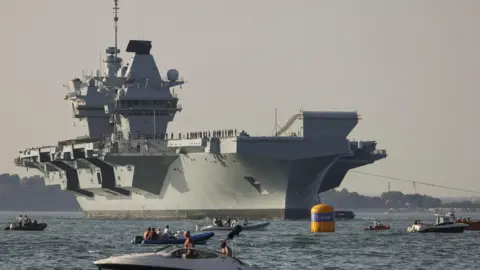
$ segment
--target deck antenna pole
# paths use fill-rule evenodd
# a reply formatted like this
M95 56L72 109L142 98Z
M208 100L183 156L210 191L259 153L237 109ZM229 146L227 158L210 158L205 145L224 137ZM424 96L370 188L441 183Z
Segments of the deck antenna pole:
M114 20L115 38L115 44L114 59L116 64L117 59L117 55L118 47L117 43L118 27L118 11L119 9L118 4L118 0L114 0Z
M275 108L275 136L278 136L278 128L277 113L277 108Z

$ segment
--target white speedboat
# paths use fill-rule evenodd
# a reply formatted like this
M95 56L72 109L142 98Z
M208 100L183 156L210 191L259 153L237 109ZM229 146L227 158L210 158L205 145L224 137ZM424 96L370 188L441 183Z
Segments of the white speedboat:
M141 269L158 270L245 270L256 270L234 257L225 256L217 252L206 249L193 248L192 250L196 251L196 256L192 258L186 258L185 256L187 249L179 246L169 245L150 253L141 253L117 256L99 260L94 262L98 269L107 270L120 269L137 270Z
M450 216L445 216L437 215L435 224L414 224L406 230L409 232L418 232L422 233L431 232L454 233L463 233L465 228L470 226L468 224L460 223L456 223L454 219L453 221Z
M244 226L240 224L236 224L242 226L242 229L243 231L248 230L260 230L265 228L270 225L269 221L266 221L262 222L253 224L249 224L245 226ZM235 227L229 227L227 226L221 227L213 225L209 225L209 226L202 227L197 230L202 231L230 231Z

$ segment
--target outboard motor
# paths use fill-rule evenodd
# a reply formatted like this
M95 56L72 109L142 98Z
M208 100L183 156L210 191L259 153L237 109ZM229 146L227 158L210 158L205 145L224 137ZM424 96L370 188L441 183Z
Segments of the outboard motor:
M237 236L242 232L243 228L241 225L236 225L232 231L228 234L227 238L228 240L232 240L235 236Z
M144 240L142 236L135 236L133 240L130 242L133 244L138 244L142 243L143 239Z

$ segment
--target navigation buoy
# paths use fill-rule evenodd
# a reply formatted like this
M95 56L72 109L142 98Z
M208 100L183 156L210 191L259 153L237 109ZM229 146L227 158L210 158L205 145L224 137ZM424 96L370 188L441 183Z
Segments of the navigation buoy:
M311 212L311 231L315 233L318 232L335 232L335 214L334 209L331 205L325 204L319 204L312 207Z

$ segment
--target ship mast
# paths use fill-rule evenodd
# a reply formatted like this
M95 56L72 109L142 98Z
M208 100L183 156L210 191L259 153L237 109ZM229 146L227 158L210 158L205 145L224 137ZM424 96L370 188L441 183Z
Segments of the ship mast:
M118 30L118 11L119 9L118 4L118 0L114 0L114 9L113 7L114 13L114 21L115 37L115 41L114 58L116 64L118 48L117 42Z

